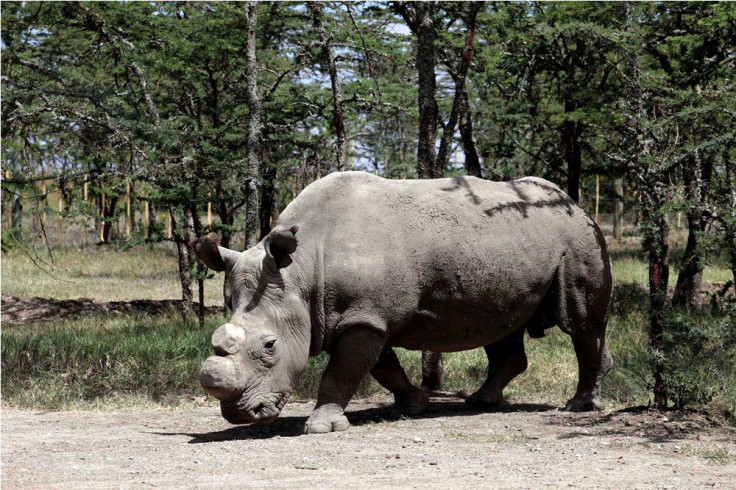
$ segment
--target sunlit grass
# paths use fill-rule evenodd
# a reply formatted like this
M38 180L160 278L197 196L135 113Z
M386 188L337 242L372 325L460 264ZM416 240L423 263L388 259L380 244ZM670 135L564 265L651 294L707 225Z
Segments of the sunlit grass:
M716 465L731 465L736 464L736 453L731 451L725 447L714 447L716 448L697 446L698 447L688 446L683 449L682 453L687 456L703 458Z
M35 258L37 264L16 247L2 256L2 293L24 297L39 297L59 299L93 298L99 301L128 301L138 299L181 299L181 288L178 276L178 265L176 251L172 244L144 245L132 250L123 251L111 246L55 249L50 257L45 251L39 251L39 257ZM222 306L222 273L205 282L205 304L209 306ZM196 300L197 287L195 282L193 288Z
M648 265L643 259L636 257L623 257L615 260L613 269L615 281L619 283L631 283L648 284ZM703 281L707 283L712 282L724 283L733 279L732 273L728 268L717 265L708 265L704 268L703 275ZM669 281L669 286L675 287L677 280L677 272L676 268L672 267L670 272Z

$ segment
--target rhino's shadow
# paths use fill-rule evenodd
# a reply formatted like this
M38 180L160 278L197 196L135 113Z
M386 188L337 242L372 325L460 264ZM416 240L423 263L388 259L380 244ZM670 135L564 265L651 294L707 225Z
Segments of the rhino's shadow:
M252 439L267 439L275 437L292 437L301 435L308 416L281 416L269 425L250 425L236 426L220 431L201 433L180 433L175 435L186 435L191 437L190 444L230 441ZM488 409L478 409L455 399L451 401L447 400L433 401L424 413L414 418L423 419L452 416L476 415L482 413L530 412L541 412L553 410L559 408L551 405L526 403L508 404ZM401 418L391 405L350 411L349 406L346 414L350 423L354 426L395 421Z

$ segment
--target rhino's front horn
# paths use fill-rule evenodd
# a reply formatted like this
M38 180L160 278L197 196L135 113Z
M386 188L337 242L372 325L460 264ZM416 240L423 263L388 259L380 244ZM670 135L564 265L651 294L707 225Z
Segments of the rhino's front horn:
M218 328L213 334L211 340L212 345L216 352L221 355L236 354L240 349L242 344L245 339L245 332L243 328L230 323L226 323Z
M201 385L213 396L222 401L232 401L238 398L244 390L245 381L243 371L232 359L219 356L212 356L205 360L201 368L199 377Z

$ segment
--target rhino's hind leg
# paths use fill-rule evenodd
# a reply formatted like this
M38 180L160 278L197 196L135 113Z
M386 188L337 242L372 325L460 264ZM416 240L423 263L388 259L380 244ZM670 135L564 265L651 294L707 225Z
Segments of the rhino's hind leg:
M504 402L503 390L511 380L526 370L527 366L527 360L524 348L524 328L520 328L506 338L484 347L489 361L487 378L479 390L472 394L466 399L466 403L476 406L485 407L496 406Z
M588 260L569 260L563 256L557 272L557 302L555 310L558 326L571 336L578 363L579 378L575 395L563 408L568 411L583 411L598 410L603 408L601 397L601 382L613 365L613 361L605 343L605 339L612 285L612 280L607 255L604 248L597 266L595 258L599 256L594 253L588 256ZM605 247L600 231L595 227L601 246Z
M606 345L604 337L599 338L588 334L573 335L572 339L579 365L579 379L575 396L565 404L564 410L577 412L582 411L601 410L603 406L601 395L601 383L603 379L613 366L613 361Z
M417 415L423 412L427 407L429 403L429 397L425 392L417 388L411 384L394 351L390 348L385 348L382 352L378 360L371 373L377 382L394 394L396 404L398 408L403 414L411 416Z
M355 326L347 329L336 339L337 345L330 354L330 359L322 377L315 409L305 424L304 433L321 433L346 430L350 425L344 414L344 410L357 389L360 382L369 372L376 363L384 344L384 340L377 330L369 327Z

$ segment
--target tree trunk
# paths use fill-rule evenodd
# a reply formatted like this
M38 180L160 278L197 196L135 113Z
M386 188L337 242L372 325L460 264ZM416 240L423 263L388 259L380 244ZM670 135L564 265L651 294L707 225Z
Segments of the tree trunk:
M18 230L22 228L23 206L22 202L22 198L20 195L16 195L11 198L12 205L11 212L11 229Z
M173 208L169 207L169 212L172 225L172 233L177 247L178 259L178 268L179 276L182 292L182 300L180 304L180 312L185 319L190 318L193 314L193 295L191 285L191 274L190 270L191 258L190 251L188 247L189 239L189 233L184 223L180 223Z
M439 178L443 176L443 170L444 162L437 162L435 151L435 145L437 137L438 107L436 100L435 59L435 41L436 35L434 21L435 4L431 2L413 2L411 10L407 3L398 4L399 12L405 20L408 26L417 37L417 45L416 66L418 73L418 83L419 129L417 159L417 169L418 177L424 179ZM443 379L442 357L440 353L434 353L423 351L422 356L422 387L433 390L441 388ZM442 164L438 169L437 163Z
M267 165L263 172L263 183L261 189L260 210L259 214L260 226L260 238L265 237L271 230L271 220L273 213L275 201L275 186L276 170Z
M711 158L706 158L706 162L701 162L700 157L696 151L694 165L683 165L683 174L689 206L687 212L688 237L685 249L680 263L678 276L672 302L674 306L695 309L700 307L700 295L702 287L703 259L699 250L699 243L700 237L705 231L707 223L706 215L704 211L708 201L710 182L713 165Z
M650 345L655 358L654 363L654 402L656 407L660 409L666 409L668 404L668 392L664 376L664 335L665 313L667 298L667 285L669 274L669 266L667 262L666 227L662 238L665 244L661 252L650 248L649 257L649 276L651 309L650 326Z
M465 48L461 62L458 65L456 73L450 67L450 72L455 84L455 92L453 102L449 119L443 130L435 166L440 171L446 167L450 149L451 143L454 137L455 128L463 112L467 113L468 97L466 87L466 78L472 56L475 28L475 22L478 11L482 6L483 2L470 2L470 11L466 20L468 27L468 31Z
M567 167L568 180L567 193L575 202L580 202L580 197L579 193L581 178L581 168L582 168L580 139L581 131L581 124L573 120L569 119L563 123L562 136L562 147ZM564 108L566 113L570 113L576 110L576 103L569 101L565 101Z
M135 235L138 230L136 219L136 204L135 181L130 181L130 189L128 195L130 210L130 220L129 227L131 235ZM128 220L128 217L126 213L126 220ZM126 206L128 205L126 202Z
M244 187L245 205L245 250L257 245L259 238L259 214L258 203L260 182L259 175L260 168L261 132L261 102L258 94L256 64L256 34L258 2L251 1L246 3L247 26L246 41L246 64L245 73L247 106L249 110L247 125L246 158L247 170L247 179Z
M654 405L661 410L666 409L668 402L668 391L665 376L665 356L664 329L668 295L667 290L669 274L667 234L668 224L663 208L667 201L663 183L667 181L666 172L656 163L648 162L636 164L643 170L643 176L640 180L641 204L641 216L643 236L642 245L649 258L650 320L650 347L653 355L654 373Z
M460 115L459 128L465 156L465 167L468 175L482 178L482 170L475 140L474 140L472 123L467 88L467 84L462 91L462 101Z
M436 100L435 60L435 41L436 35L434 22L435 4L431 2L411 2L411 9L406 2L398 5L399 13L403 16L409 27L417 37L417 46L416 65L418 76L419 135L418 134L417 169L419 178L437 178L442 177L442 168L437 169L435 146L437 137L438 107Z
M614 201L614 229L613 234L615 240L620 241L623 235L623 178L619 177L614 180L614 190L615 194Z
M149 211L147 227L148 231L148 235L144 238L148 239L151 233L151 230L156 230L157 218L157 211L155 202L149 200Z
M445 378L442 359L442 353L426 351L422 351L422 381L421 385L425 390L433 391L441 389Z
M204 299L205 285L206 267L201 260L196 260L196 276L198 288L198 309L197 314L200 328L204 330L205 322L205 306ZM202 234L201 220L199 215L199 211L196 205L196 195L195 193L194 205L185 207L185 217L193 230L195 238L200 238Z
M221 222L223 226L221 233L220 247L230 248L232 233L228 227L234 226L234 212L231 208L231 203L223 201L218 203L217 210ZM224 273L223 288L223 306L226 313L232 312L232 296L230 286L230 272L226 269Z
M629 77L627 100L632 102L630 113L632 121L628 124L627 139L634 145L629 152L633 156L628 168L633 174L633 181L637 183L640 197L641 227L643 234L642 247L648 254L649 262L650 314L650 346L653 356L654 386L653 391L655 408L662 410L667 409L668 399L667 386L665 376L664 329L667 299L667 287L669 274L667 237L668 231L667 218L663 208L668 199L666 192L669 177L666 166L652 158L649 146L653 136L648 134L649 116L643 105L643 95L637 45L631 42L627 47L627 69ZM627 15L627 30L631 35L638 24L631 5L625 4Z
M722 152L722 160L725 171L725 175L720 178L725 178L725 183L727 191L726 202L725 206L726 212L722 223L724 228L726 244L729 252L730 264L735 288L736 290L736 176L729 155L730 148L727 146Z
M118 197L116 196L109 196L105 199L104 212L104 221L102 222L103 232L102 234L101 243L106 244L110 242L112 227L115 221L113 218L115 213ZM101 209L102 207L102 203L100 203Z
M336 64L331 42L331 38L327 33L323 25L324 2L315 2L309 4L312 12L312 17L314 28L320 40L322 47L322 57L323 71L326 67L330 77L333 99L333 128L335 132L336 140L336 167L339 172L345 170L346 164L346 137L344 119L344 114L342 104L342 94L339 83Z

